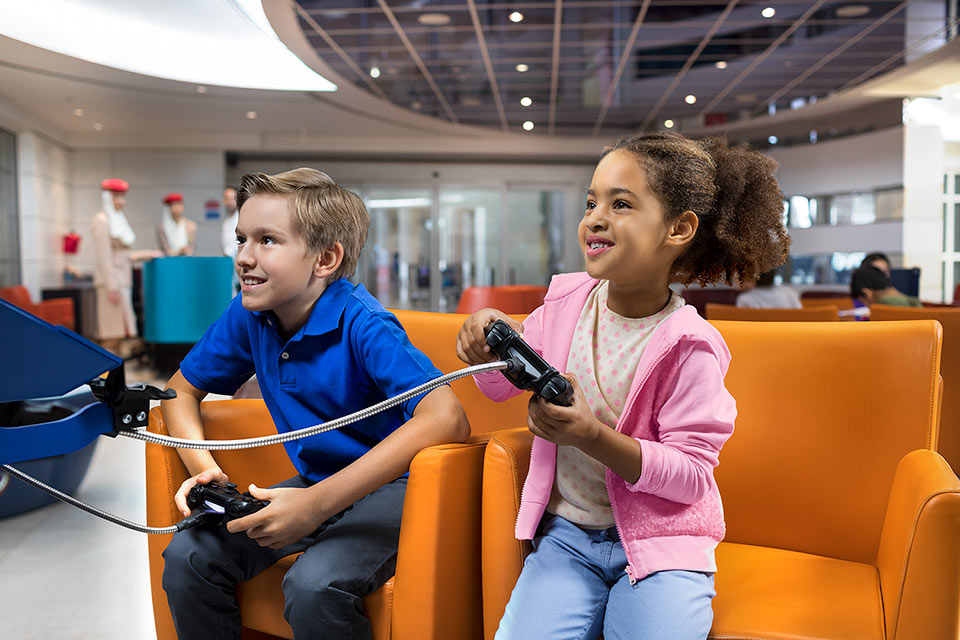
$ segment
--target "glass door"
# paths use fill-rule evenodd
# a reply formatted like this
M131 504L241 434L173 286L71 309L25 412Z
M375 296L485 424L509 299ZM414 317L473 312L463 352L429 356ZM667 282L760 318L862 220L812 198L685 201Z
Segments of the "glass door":
M442 282L438 310L454 312L463 289L472 286L490 286L497 283L502 251L501 216L503 198L501 189L477 189L446 187L440 189L439 196L440 201L438 227L439 235L437 267Z
M431 236L433 225L431 215L432 197L430 188L377 188L368 189L364 194L370 217L370 227L367 242L361 254L355 280L362 282L387 308L425 310L432 310L430 290L431 276Z

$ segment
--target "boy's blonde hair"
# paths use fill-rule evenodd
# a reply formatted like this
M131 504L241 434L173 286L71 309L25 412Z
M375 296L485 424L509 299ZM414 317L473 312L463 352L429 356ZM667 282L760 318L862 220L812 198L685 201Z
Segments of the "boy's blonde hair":
M313 168L299 168L274 175L259 173L243 175L236 193L237 209L241 209L246 200L255 195L264 194L289 195L296 228L302 235L309 250L318 252L333 247L337 241L343 246L344 254L340 267L328 278L331 282L339 278L348 278L354 274L361 250L365 243L369 226L369 216L363 201L355 193L340 186L326 174Z

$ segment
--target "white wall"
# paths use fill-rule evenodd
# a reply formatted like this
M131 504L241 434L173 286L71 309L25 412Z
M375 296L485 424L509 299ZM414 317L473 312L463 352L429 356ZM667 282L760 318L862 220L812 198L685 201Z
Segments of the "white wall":
M21 281L30 291L33 299L40 300L40 289L61 284L63 268L66 263L61 244L63 235L71 230L73 223L70 206L70 151L53 141L32 132L23 132L17 136L20 228Z
M862 191L902 185L903 181L904 162L903 155L903 127L894 127L889 129L857 136L852 136L833 141L770 150L768 154L781 163L777 176L782 190L787 197L795 195L812 196L842 192Z

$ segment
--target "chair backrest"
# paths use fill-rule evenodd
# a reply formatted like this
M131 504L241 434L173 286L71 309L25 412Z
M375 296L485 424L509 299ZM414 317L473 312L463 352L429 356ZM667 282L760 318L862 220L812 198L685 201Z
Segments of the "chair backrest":
M854 309L854 303L852 298L848 296L820 297L809 297L801 296L801 303L804 308L811 308L821 306L834 306L840 311L850 310Z
M711 303L707 303L706 308L706 318L710 320L799 322L806 321L839 321L838 309L834 306L825 305L812 308L754 308L740 307Z
M702 317L705 317L705 310L706 304L711 303L733 305L740 293L740 290L726 287L708 287L706 288L686 288L681 291L681 294L687 304L692 305Z
M929 449L935 440L939 402L940 326L931 320L905 323L768 323L714 322L733 354L725 385L737 401L738 414L734 433L722 450L715 474L724 504L728 542L761 545L874 564L893 477L900 459L911 450Z
M943 332L941 367L944 387L938 444L937 449L951 465L955 472L960 472L960 307L917 308L883 305L876 304L871 307L871 321L935 319L941 324Z
M13 285L15 286L4 287L0 288L0 298L18 307L25 309L29 309L33 304L30 298L29 292L27 288L21 285Z
M393 310L413 344L427 355L436 367L446 374L467 367L456 355L456 335L468 315L401 310ZM470 376L453 382L451 386L464 407L471 426L471 434L476 435L500 429L526 426L528 394L524 394L502 403L495 403L482 394Z
M503 286L489 286L467 287L462 293L455 313L462 314L469 314L487 307L495 308L509 314L528 314L541 305L548 287L533 285L507 285Z

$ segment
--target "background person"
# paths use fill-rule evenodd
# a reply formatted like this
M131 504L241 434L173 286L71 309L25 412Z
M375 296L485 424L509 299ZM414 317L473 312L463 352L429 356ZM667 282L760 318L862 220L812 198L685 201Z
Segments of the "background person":
M761 274L752 286L738 295L736 301L736 307L759 308L802 308L800 296L793 288L787 286L775 284L776 268Z
M184 217L184 200L182 195L178 193L170 193L163 199L164 207L161 223L157 225L156 232L158 243L162 252L167 256L190 256L194 254L197 229L197 223Z

